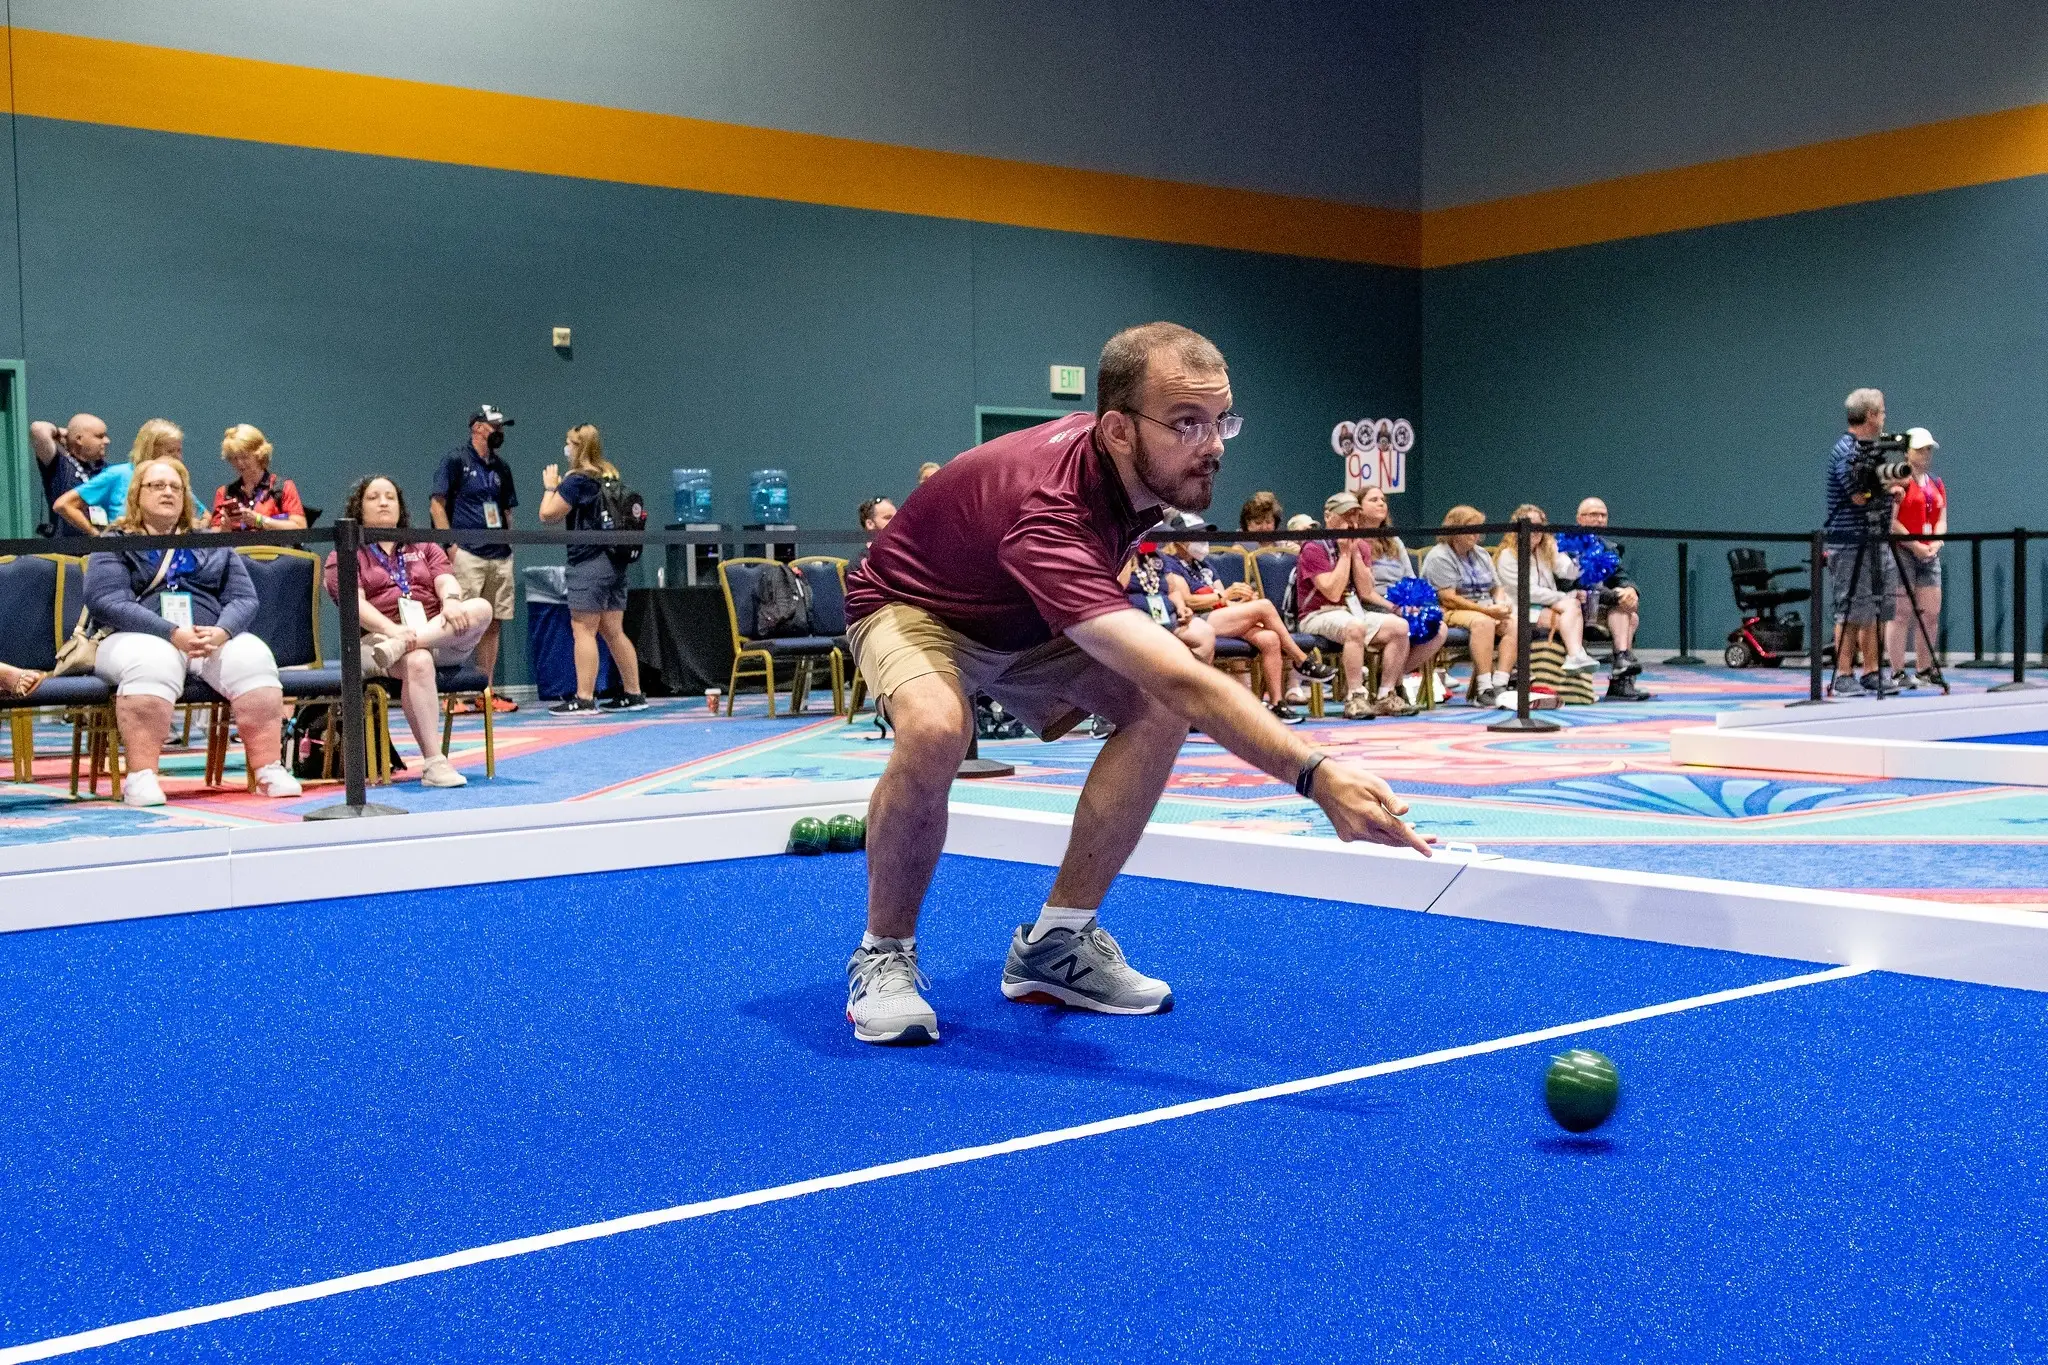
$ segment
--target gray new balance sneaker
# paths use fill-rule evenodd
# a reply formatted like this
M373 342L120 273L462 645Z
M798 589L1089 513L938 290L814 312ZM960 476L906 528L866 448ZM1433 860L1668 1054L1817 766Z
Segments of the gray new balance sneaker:
M848 988L847 1019L853 1024L856 1040L879 1044L911 1044L937 1042L940 1037L934 1009L920 996L919 988L930 984L917 965L915 946L904 948L890 940L889 945L858 949L847 964Z
M1129 966L1119 945L1093 918L1080 932L1055 927L1036 943L1027 942L1031 926L1020 925L1013 936L1001 983L1006 998L1023 1003L1060 1004L1103 1013L1137 1015L1169 1012L1174 1005L1169 983L1145 976Z

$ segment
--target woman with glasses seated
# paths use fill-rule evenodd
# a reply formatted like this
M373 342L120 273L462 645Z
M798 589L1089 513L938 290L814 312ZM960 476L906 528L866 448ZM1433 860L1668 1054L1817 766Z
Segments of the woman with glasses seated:
M442 751L437 668L467 662L492 620L491 603L465 595L444 547L428 542L403 544L376 540L376 531L410 526L402 493L389 476L373 475L360 480L349 493L343 516L361 523L365 539L358 551L358 605L365 675L399 680L401 705L424 762L421 785L437 788L462 787L467 781ZM338 601L339 579L336 554L328 553L324 578L328 595Z
M85 575L85 601L95 624L115 631L98 644L95 673L114 688L116 721L129 761L123 800L131 806L157 806L165 802L156 767L189 675L199 679L228 700L259 792L274 799L299 796L302 788L280 761L283 701L277 666L268 645L245 629L258 613L258 599L242 557L228 548L113 549L90 554ZM157 458L135 466L127 511L110 534L183 536L193 530L195 514L186 467L179 461Z

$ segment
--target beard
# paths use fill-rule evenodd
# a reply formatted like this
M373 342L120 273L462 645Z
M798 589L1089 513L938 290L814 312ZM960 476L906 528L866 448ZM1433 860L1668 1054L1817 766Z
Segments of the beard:
M1166 504L1178 510L1193 512L1205 511L1212 503L1215 477L1221 462L1204 456L1188 459L1179 455L1160 456L1148 449L1141 433L1134 450L1134 465L1140 481Z

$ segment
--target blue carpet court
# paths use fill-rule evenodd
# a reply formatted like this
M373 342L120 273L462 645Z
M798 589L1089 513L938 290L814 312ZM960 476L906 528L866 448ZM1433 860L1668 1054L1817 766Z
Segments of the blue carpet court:
M1159 1018L1109 1019L1008 1004L995 987L1008 930L1043 899L1050 869L947 857L920 940L945 1038L928 1049L868 1049L848 1036L841 974L863 901L863 858L753 859L0 936L0 1036L12 1082L0 1092L0 1363L85 1347L90 1360L1194 1359L1726 1360L2031 1359L2048 1350L2048 1077L2048 1003L2042 995L1381 909L1125 878L1104 913L1135 959L1173 981L1180 1008ZM1568 1138L1545 1117L1537 1091L1547 1056L1577 1044L1608 1052L1624 1077L1621 1112L1595 1136ZM190 1310L494 1246L484 1261L205 1321ZM674 1220L504 1253L501 1244L660 1210ZM157 1329L107 1346L60 1339L133 1322ZM780 1187L852 1173L839 1188Z

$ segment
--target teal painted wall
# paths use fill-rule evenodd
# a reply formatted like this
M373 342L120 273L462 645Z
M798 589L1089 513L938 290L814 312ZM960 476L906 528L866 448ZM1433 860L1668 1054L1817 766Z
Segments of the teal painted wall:
M1926 425L1943 444L1936 466L1950 484L1956 530L2048 524L2048 414L2039 397L2048 367L2048 176L1808 214L1433 271L1423 281L1423 432L1429 453L1427 515L1466 500L1499 517L1526 498L1565 521L1585 493L1605 495L1618 523L1808 530L1821 518L1826 452L1841 430L1842 397L1861 384L1885 389L1892 428ZM1670 550L1642 543L1629 553L1648 589L1646 644L1675 643L1675 582ZM1700 550L1696 640L1716 647L1734 621L1722 550ZM1951 553L1950 620L1957 644L1967 645L1966 553ZM1988 587L2009 582L1996 559Z
M531 527L542 465L559 457L561 433L575 421L597 421L614 461L660 507L672 465L711 467L724 520L740 522L746 470L770 464L790 470L800 522L846 528L860 498L908 492L920 461L946 458L969 444L975 404L1047 407L1047 366L1088 363L1115 328L1164 315L1208 332L1225 348L1248 425L1226 463L1216 510L1227 517L1253 488L1274 487L1292 507L1311 507L1342 478L1326 432L1342 416L1414 410L1419 403L1419 285L1414 272L499 172L23 118L18 124L22 265L33 410L58 420L81 408L104 416L122 444L145 417L166 415L184 426L196 479L208 490L222 477L218 433L236 420L257 423L277 446L276 465L333 518L351 481L370 469L398 476L420 522L436 457L463 436L466 412L487 399L519 419L508 441ZM547 343L552 325L574 328L574 359L559 358ZM507 662L520 681L524 641L515 638Z

